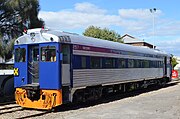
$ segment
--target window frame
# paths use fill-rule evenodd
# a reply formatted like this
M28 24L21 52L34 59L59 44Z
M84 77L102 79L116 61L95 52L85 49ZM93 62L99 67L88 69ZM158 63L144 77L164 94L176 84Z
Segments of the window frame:
M56 46L43 46L43 47L40 47L40 60L41 62L56 62L57 61L57 52L56 52ZM45 53L45 55L43 55L43 50L54 50L54 52L55 54L53 54L54 56L52 56L53 51L50 51L50 52L48 51L48 54ZM49 60L46 59L47 56L46 55L50 55L48 57ZM53 59L52 61L51 58L53 58L54 57L55 58L55 60ZM43 59L43 56L44 56L45 60L42 60ZM42 48L45 48L45 49ZM54 47L52 48L52 47ZM53 49L53 48L55 48ZM52 49L51 49L52 48ZM46 51L45 51L46 52Z
M26 54L27 56L26 49L27 48L19 48L21 47L15 49L15 62L17 63L22 62L26 62L27 60L27 58ZM19 54L18 58L19 57L17 60L17 54L18 56ZM17 50L20 50L18 53ZM24 53L23 55L22 57L22 53ZM21 51L24 50L23 52Z
M86 56L81 56L81 67L82 69L86 69L87 67L87 61Z
M110 68L115 68L116 64L116 59L114 58L110 58L106 57L108 58L104 58L103 68L107 69Z
M134 68L134 59L128 59L128 64L127 68Z
M101 57L94 57L94 56L90 57L90 69L102 69L102 58ZM97 62L97 60L99 60L98 63L95 64L93 63L94 61ZM95 67L96 64L98 64L98 66L97 67ZM92 65L92 63L94 64ZM95 60L96 60L96 61ZM93 61L93 62L92 61Z

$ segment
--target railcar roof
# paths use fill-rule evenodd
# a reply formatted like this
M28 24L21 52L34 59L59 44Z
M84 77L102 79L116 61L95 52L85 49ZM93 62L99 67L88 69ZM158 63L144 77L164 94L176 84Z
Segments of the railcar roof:
M59 38L62 36L67 36L69 37L71 41L67 43L76 44L90 46L105 48L113 49L116 50L120 50L133 52L149 54L158 55L163 55L170 56L170 55L162 51L150 49L151 48L147 48L136 46L134 46L126 44L115 42L110 41L106 40L99 39L85 36L83 36L71 33L56 31L48 30L34 29L30 29L32 30L28 30L27 34L25 34L16 40L15 41L15 45L22 44L42 43L45 42L61 42Z

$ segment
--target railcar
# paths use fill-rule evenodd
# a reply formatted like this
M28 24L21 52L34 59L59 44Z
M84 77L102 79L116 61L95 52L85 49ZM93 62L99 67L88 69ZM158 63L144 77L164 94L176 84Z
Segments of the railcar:
M54 107L64 104L74 102L81 102L89 100L95 100L101 98L102 96L112 92L125 92L130 90L148 86L152 84L163 84L169 82L171 79L171 56L168 54L161 51L118 43L89 37L81 36L77 34L43 29L29 29L27 33L15 40L15 44L14 49L15 49L14 78L14 84L16 89L15 94L16 101L21 107L40 109L51 109Z

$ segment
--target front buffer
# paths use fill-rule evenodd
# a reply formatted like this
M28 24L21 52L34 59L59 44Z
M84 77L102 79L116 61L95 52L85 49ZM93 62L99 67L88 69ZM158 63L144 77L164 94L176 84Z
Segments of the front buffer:
M16 103L23 107L28 108L40 109L49 110L53 108L54 107L58 106L62 104L62 90L46 90L28 89L20 88L16 88L15 95Z

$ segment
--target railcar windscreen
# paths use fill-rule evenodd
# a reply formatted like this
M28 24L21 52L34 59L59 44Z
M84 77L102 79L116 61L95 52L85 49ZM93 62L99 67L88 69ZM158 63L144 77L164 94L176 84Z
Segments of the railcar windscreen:
M24 48L16 48L15 51L15 62L25 62L26 60L26 49Z
M41 61L47 62L45 61L50 62L55 62L56 60L56 47L54 46L51 46L47 47L42 47L41 50Z

